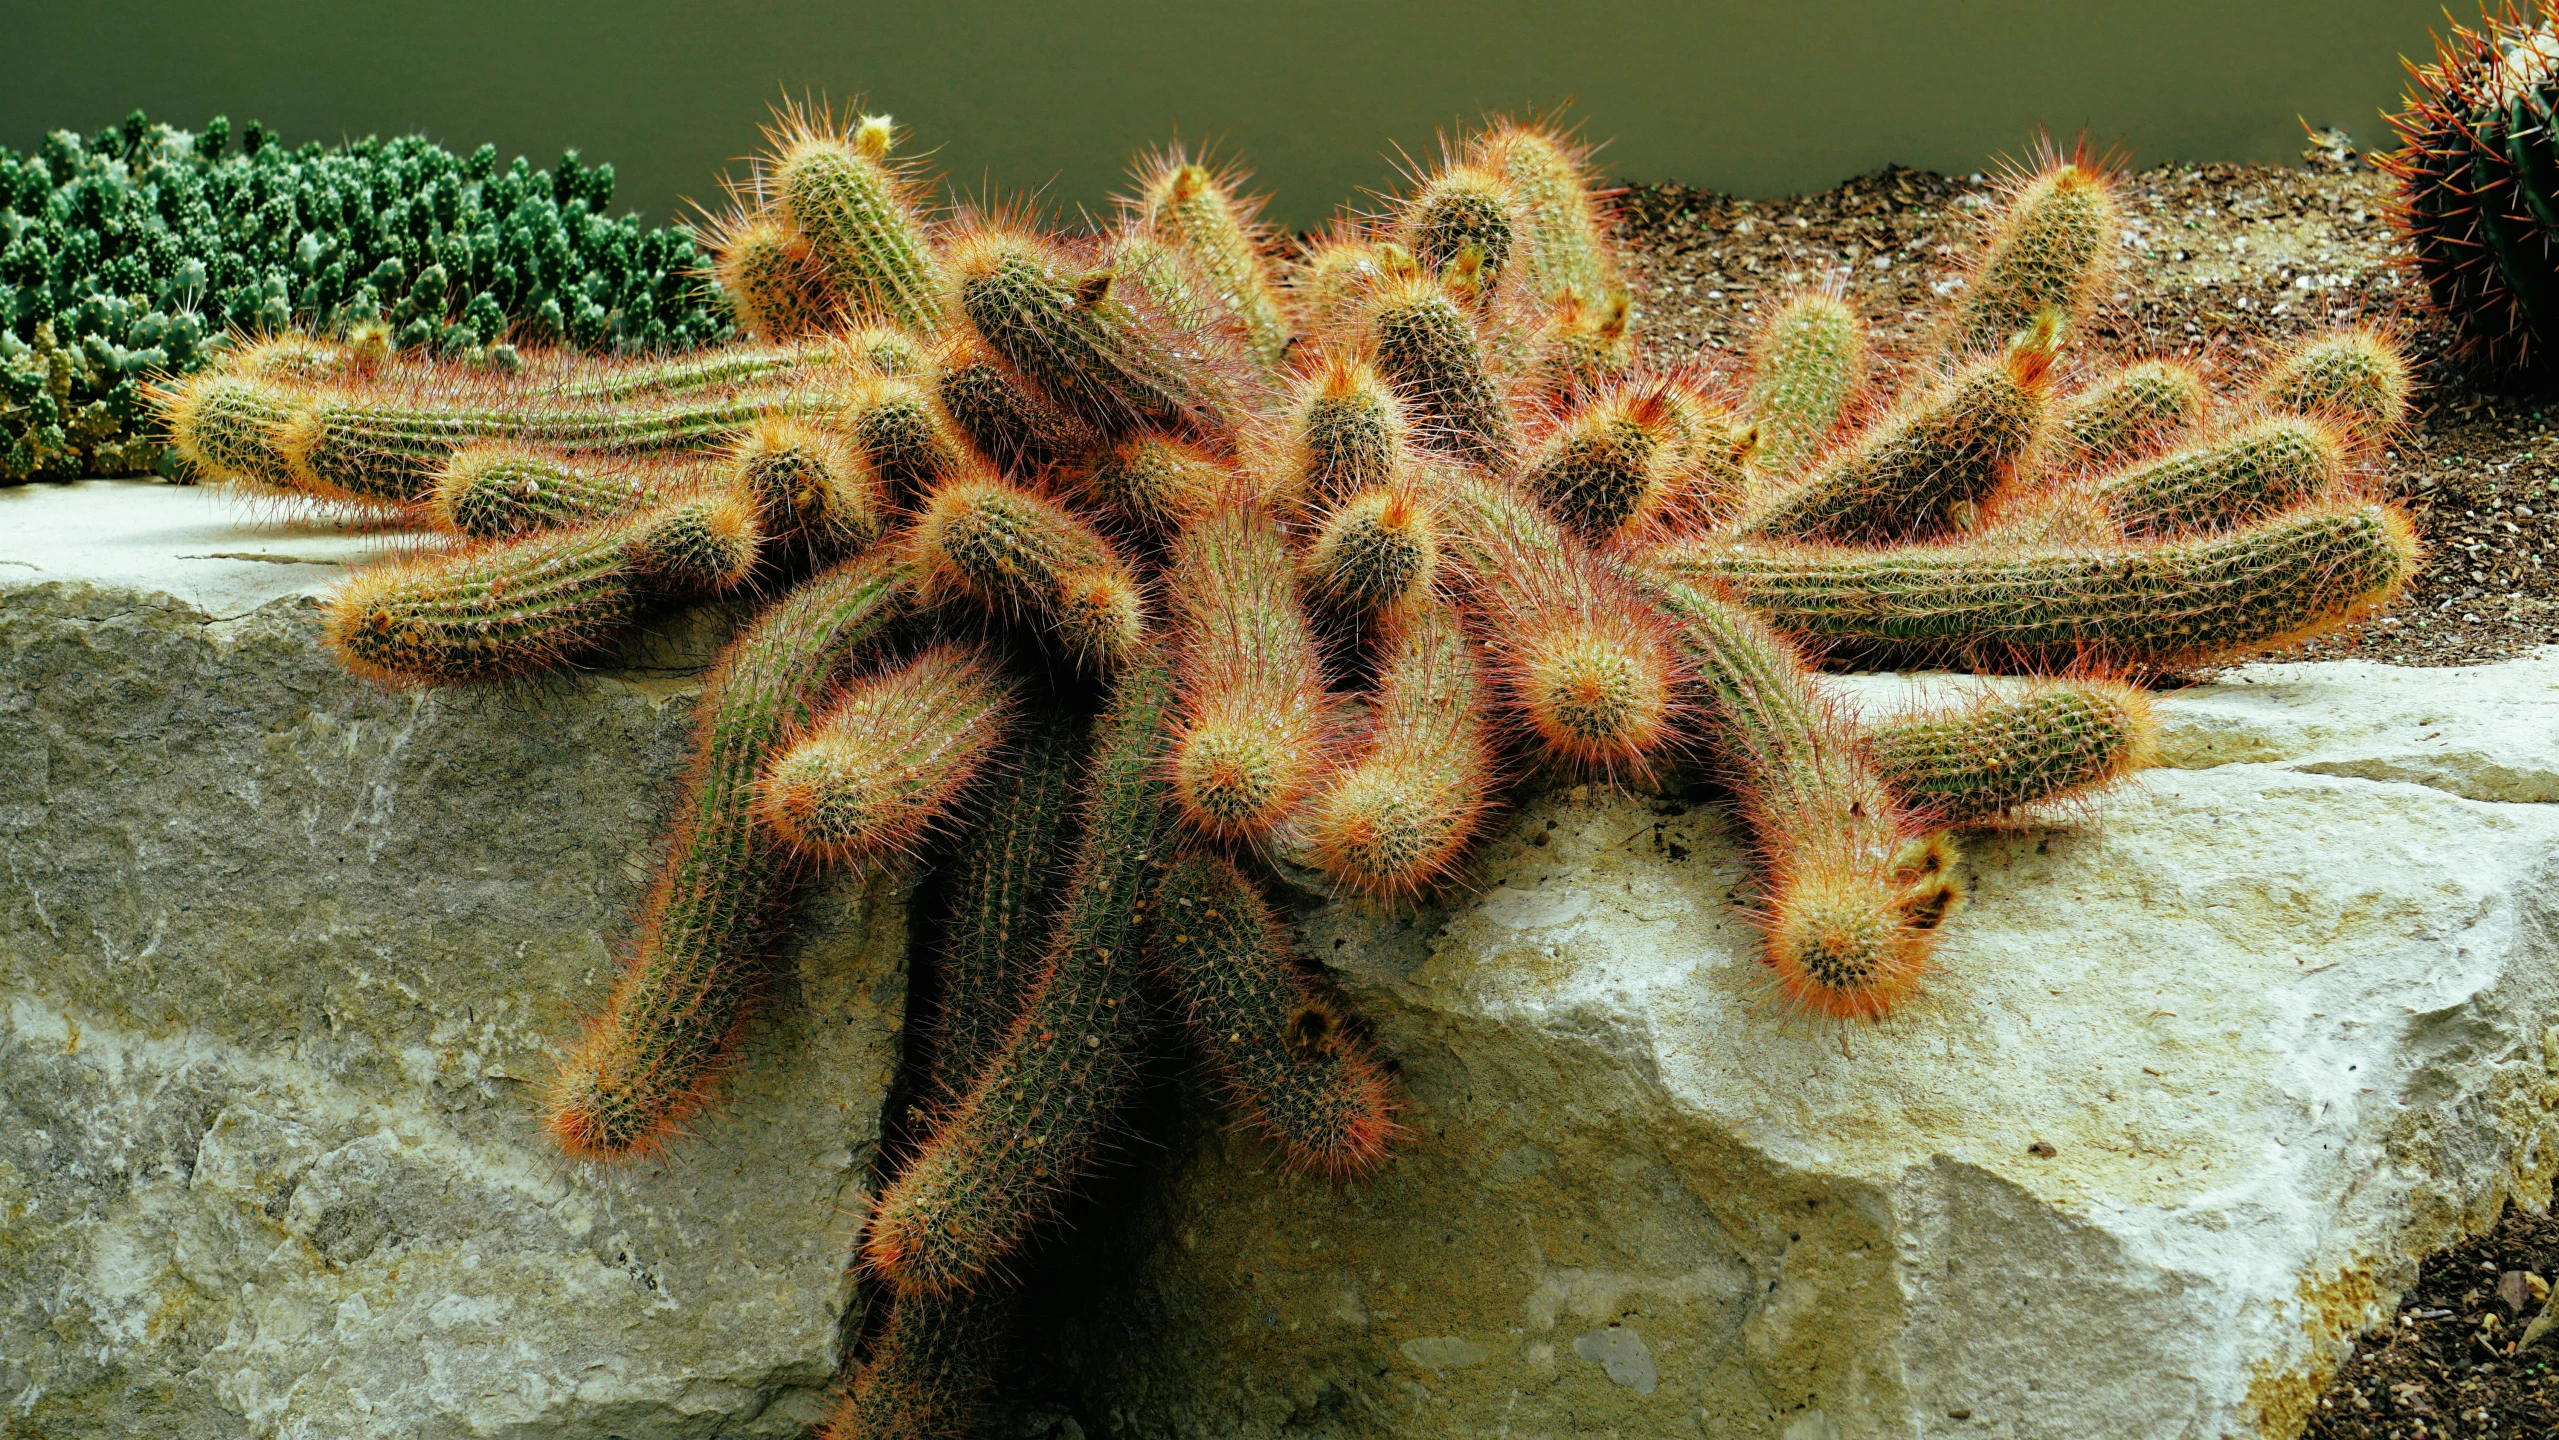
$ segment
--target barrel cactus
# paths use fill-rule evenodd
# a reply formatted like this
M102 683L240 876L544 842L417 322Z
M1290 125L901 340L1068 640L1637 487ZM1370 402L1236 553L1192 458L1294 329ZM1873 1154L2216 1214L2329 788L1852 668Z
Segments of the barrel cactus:
M2397 184L2394 217L2433 308L2448 326L2460 357L2489 372L2555 375L2553 347L2559 345L2559 151L2554 142L2554 106L2559 106L2559 35L2547 20L2528 24L2510 2L2501 10L2483 12L2477 28L2454 25L2429 65L2412 65L2405 109L2390 118L2402 147L2378 162Z

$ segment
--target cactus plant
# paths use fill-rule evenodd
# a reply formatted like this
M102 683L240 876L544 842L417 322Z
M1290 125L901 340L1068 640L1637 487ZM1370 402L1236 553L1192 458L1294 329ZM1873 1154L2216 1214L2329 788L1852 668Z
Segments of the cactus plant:
M613 166L588 166L571 150L550 170L501 163L492 145L458 156L417 136L291 147L253 121L233 148L230 122L219 117L197 134L154 123L138 111L90 136L57 130L37 155L0 151L0 481L167 469L166 448L147 423L148 389L165 377L183 378L221 357L232 333L270 334L298 326L334 332L373 320L404 350L505 361L512 345L565 342L592 349L655 350L720 340L730 332L727 308L698 274L703 258L688 232L611 219Z
M1958 353L1996 352L2049 310L2074 323L2083 318L2111 271L2122 226L2112 175L2083 152L2069 156L2050 155L2036 170L2011 176L2007 203L1998 209L1985 248L1974 267L1951 325L1948 346Z
M1242 175L1214 170L1177 147L1140 162L1137 197L1128 203L1156 236L1187 253L1213 286L1219 305L1241 324L1257 357L1266 366L1278 364L1292 339L1264 258L1266 243L1254 218L1259 203L1238 197Z
M2376 163L2395 183L2392 217L2433 308L2451 330L2458 355L2491 372L2530 372L2547 380L2551 347L2559 338L2559 260L2551 255L2550 236L2559 226L2559 163L2555 163L2550 118L2559 99L2559 38L2544 15L2529 23L2511 1L2483 10L2477 29L2456 24L2437 43L2433 64L2412 67L2404 109L2388 118L2403 144Z
M1241 1106L1313 1168L1367 1169L1393 1133L1357 1030L1291 957L1254 872L1299 860L1349 893L1394 906L1446 891L1509 790L1555 776L1644 781L1701 754L1740 801L1757 862L1749 891L1773 987L1794 1009L1851 1023L1890 1014L1918 993L1965 890L1946 826L2005 823L2098 790L2143 762L2149 731L2137 690L2086 678L1865 726L1824 699L1799 650L2120 674L2217 661L2370 612L2413 572L2414 546L2398 511L2341 497L2338 468L2391 422L2393 350L2376 334L2310 341L2200 446L2191 371L2096 360L2097 382L2055 403L2050 368L2088 272L1994 248L1980 273L2038 302L2023 333L1927 362L1901 397L1870 393L1844 303L1796 301L1763 334L1743 415L1727 414L1691 366L1630 371L1632 319L1578 152L1548 129L1512 126L1452 147L1465 174L1422 195L1509 186L1512 248L1380 223L1343 222L1280 280L1287 373L1266 375L1201 229L1169 220L1063 237L1005 210L915 230L915 272L942 279L932 331L837 314L835 334L634 365L527 348L504 375L390 354L378 335L247 348L162 400L177 440L209 471L404 512L438 492L448 524L494 537L359 575L337 600L349 662L421 678L524 671L602 644L653 598L724 582L785 591L737 640L700 703L696 767L620 984L551 1087L552 1135L572 1155L604 1159L661 1148L703 1101L749 1012L808 848L866 860L909 847L928 813L958 831L936 1045L917 1047L930 1133L869 1215L861 1253L896 1298L834 1428L839 1436L961 1423L1002 1328L1008 1267L1091 1171L1158 1028L1144 958ZM990 757L997 691L1049 675L1064 713L1095 679L1111 689L1074 821L1060 819L1076 742L1043 729L1010 762ZM813 284L877 309L876 261L810 244ZM2059 179L1997 222L2010 238L2069 229L2034 207L2090 200ZM846 689L857 655L903 614L919 632ZM1076 861L1052 904L1045 861L1070 848ZM857 130L824 163L880 159ZM1370 687L1362 706L1326 686L1352 675Z
M958 1293L1009 1262L1040 1217L1054 1210L1093 1163L1118 1105L1134 1081L1141 1038L1140 936L1160 878L1174 859L1166 780L1167 720L1176 696L1171 669L1156 657L1139 655L1116 679L1111 706L1097 726L1073 876L1041 973L1005 1038L969 1091L871 1210L864 1259L901 1297Z
M1014 697L985 654L938 644L897 667L849 684L766 768L757 786L761 818L774 835L805 857L843 866L877 863L913 850L926 828L938 822L986 762L1013 717Z
M1255 1126L1280 1144L1293 1167L1339 1177L1354 1176L1383 1162L1396 1131L1385 1077L1357 1038L1346 1031L1343 1007L1306 976L1295 962L1287 933L1247 878L1223 858L1191 855L1175 863L1162 880L1147 960L1171 991L1193 1041L1206 1056L1222 1087Z

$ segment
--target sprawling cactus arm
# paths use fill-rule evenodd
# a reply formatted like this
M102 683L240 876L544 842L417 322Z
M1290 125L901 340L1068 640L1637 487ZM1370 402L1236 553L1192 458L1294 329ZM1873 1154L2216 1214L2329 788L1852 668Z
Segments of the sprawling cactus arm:
M1728 420L1670 382L1631 383L1600 392L1576 407L1526 461L1521 483L1585 539L1603 541L1620 534L1656 529L1676 519L1681 529L1698 528L1726 515L1739 504L1745 479L1739 458L1744 448Z
M1518 448L1516 428L1488 367L1484 345L1468 310L1435 281L1413 277L1387 280L1377 287L1363 317L1379 373L1393 386L1404 407L1418 443L1488 469L1506 469Z
M769 417L756 422L729 448L722 462L724 484L754 504L767 539L767 559L786 574L827 566L867 548L880 536L890 501L886 483L865 457L835 429L789 418Z
M1384 637L1377 692L1372 698L1374 729L1369 748L1309 802L1306 825L1307 850L1318 869L1350 890L1387 899L1413 898L1449 878L1490 809L1495 772L1485 728L1485 697L1472 643L1450 609L1425 602L1391 617Z
M1932 932L1959 897L1955 877L1899 807L1846 719L1820 697L1792 644L1747 611L1696 587L1658 578L1647 588L1671 616L1704 695L1703 719L1718 770L1740 798L1758 849L1763 872L1758 917L1780 994L1793 1007L1835 1019L1876 1019L1896 1009L1912 994L1927 968Z
M2153 536L2229 528L2254 522L2308 500L2325 498L2344 474L2344 444L2328 424L2294 417L2282 417L2247 425L2206 443L2102 477L2091 485L2091 499L2129 536Z
M1332 337L1353 323L1375 287L1392 276L1416 274L1417 268L1409 252L1399 245L1375 240L1356 228L1338 225L1330 232L1312 242L1287 274L1283 295L1298 331L1310 337Z
M1291 338L1264 256L1264 244L1252 217L1258 206L1235 195L1238 176L1219 174L1175 151L1149 164L1141 174L1137 209L1158 238L1183 250L1209 280L1224 311L1241 324L1259 361L1266 366L1276 366L1285 354Z
M1116 1111L1136 1077L1136 1056L1143 1041L1140 927L1171 858L1172 824L1166 791L1167 725L1174 699L1171 668L1152 656L1140 656L1121 673L1097 734L1073 876L1041 974L1015 1023L977 1081L872 1210L863 1250L866 1261L901 1297L947 1294L972 1288L1005 1264L1097 1162Z
M1211 440L1231 434L1237 410L1231 383L1196 353L1186 353L1173 320L1141 304L1143 286L1120 287L1113 271L1080 271L1058 246L1029 232L988 224L955 241L950 259L960 311L987 346L1048 399L1110 436L1141 428L1183 431Z
M1921 547L1875 552L1709 540L1680 542L1657 551L1651 563L1662 572L1719 588L1779 626L1818 645L1848 644L1877 655L2061 668L2082 660L2161 668L2217 662L2326 631L2379 610L2415 571L2417 545L2406 517L2393 507L2324 504L2308 507L2232 533L2121 547L2034 549L1994 545Z
M2369 327L2354 327L2312 337L2289 350L2268 372L2258 390L2267 404L2331 423L2358 446L2370 451L2391 439L2404 422L2413 381L2406 361L2390 338Z
M1065 508L979 469L940 484L928 496L905 542L918 564L924 598L938 603L959 596L995 613L1028 617L1054 630L1066 651L1081 663L1106 669L1123 662L1142 640L1145 628L1137 579L1115 549L1094 529Z
M939 824L996 751L1016 712L1013 691L990 656L979 649L940 643L900 665L846 685L810 728L770 761L759 784L759 813L776 836L804 857L850 867L888 862L910 854L929 828Z
M703 238L713 255L712 278L734 307L740 326L760 341L773 342L793 341L822 329L833 307L832 297L820 288L824 280L812 259L810 243L779 216L758 207L716 218Z
M1208 835L1256 842L1287 818L1329 763L1331 718L1313 638L1295 592L1294 567L1282 529L1263 506L1239 500L1219 507L1185 530L1174 545L1166 589L1183 616L1177 648L1182 697L1174 744L1174 792L1182 819Z
M1228 495L1237 483L1233 465L1200 446L1143 432L1122 440L1095 454L1070 481L1080 496L1129 521L1152 531L1175 531Z
M1037 966L1060 877L1058 860L1082 763L1087 727L1054 717L1033 724L989 791L984 818L968 831L954 863L939 971L940 1011L931 1049L932 1088L946 1104L964 1097L1009 1030Z
M291 490L294 486L291 462L283 447L282 435L297 403L296 393L273 383L207 371L170 390L156 393L162 421L178 456L198 475L262 490Z
M2038 686L2021 695L1984 697L1963 705L1890 717L1864 726L1874 764L1905 808L1937 825L1971 825L2094 794L2152 764L2157 727L2146 692L2121 682L2067 679Z
M742 581L755 563L759 535L751 508L729 496L707 495L569 533L538 535L367 567L331 595L322 634L344 664L357 673L394 685L440 685L515 678L589 656L619 638L641 607L653 599L690 597L728 588Z
M2109 471L2159 453L2189 440L2202 424L2208 398L2201 378L2190 368L2177 362L2152 360L2120 368L2054 405L2050 434L2044 443L2046 469L2092 473Z
M1631 328L1632 304L1623 294L1593 306L1569 295L1559 301L1530 342L1530 371L1537 384L1551 393L1569 397L1624 378L1635 366L1636 354Z
M1677 657L1658 613L1534 503L1500 485L1452 472L1438 477L1428 493L1442 521L1442 550L1482 620L1504 696L1550 755L1574 766L1606 773L1646 773L1675 730L1673 704L1680 678Z
M632 950L608 1004L552 1078L548 1096L549 1133L573 1157L611 1159L659 1149L702 1103L766 977L766 954L777 913L803 871L754 817L755 780L783 737L812 720L847 660L903 609L909 572L895 557L869 557L842 564L805 584L757 618L729 648L698 703L695 770L688 779L669 853L643 907Z
M1572 299L1600 314L1625 295L1611 247L1607 220L1593 191L1585 159L1579 149L1549 127L1516 124L1497 126L1476 143L1483 165L1506 179L1524 215L1530 243L1525 247L1532 293L1549 302Z
M962 330L937 348L932 369L935 392L948 416L980 451L1008 473L1034 473L1062 466L1092 453L1105 443L1101 433L1024 384L973 333Z
M2058 318L2048 311L2043 322L2024 334L2001 355L1972 363L1948 381L1879 422L1853 443L1833 452L1800 482L1759 499L1738 521L1741 532L1771 538L1873 543L1933 535L1971 526L1976 509L2007 481L2032 442L2045 413L2051 364L2059 341Z
M1363 490L1396 483L1403 469L1409 429L1402 404L1371 363L1353 354L1327 349L1301 376L1286 397L1277 444L1286 487L1304 503L1321 506Z
M1300 969L1286 929L1247 879L1224 858L1194 855L1178 861L1164 879L1150 927L1146 954L1227 1097L1267 1136L1280 1145L1291 1167L1342 1178L1362 1173L1383 1162L1396 1131L1386 1076L1357 1037L1347 1031L1343 1004Z
M382 507L409 507L425 500L450 453L475 441L499 440L573 454L659 455L714 446L766 413L821 413L827 402L810 394L747 391L648 404L623 404L601 401L546 404L506 395L489 402L459 401L350 389L292 403L292 416L277 431L277 445L287 462L291 487L312 496Z
M809 260L847 315L873 317L920 332L940 319L944 282L918 208L913 180L886 159L894 131L885 117L864 117L851 134L841 133L824 116L793 110L769 133L776 150L770 181L781 214L809 246Z
M1523 220L1519 200L1505 176L1491 167L1454 163L1430 175L1402 206L1396 237L1428 275L1444 276L1466 251L1473 249L1482 287L1488 293L1498 288L1503 271L1525 246L1519 233Z
M686 476L623 467L610 468L564 456L501 442L481 442L454 452L444 465L426 505L428 520L438 527L473 539L500 539L538 531L563 529L626 515L663 503L674 489L686 488Z
M959 472L969 458L967 441L934 392L915 380L889 376L867 376L855 379L845 388L839 425L852 439L881 480L894 491L919 491Z
M1865 384L1869 359L1864 322L1842 297L1819 289L1791 297L1773 310L1754 335L1749 345L1749 379L1744 408L1758 433L1752 468L1770 476L1792 477L1819 455Z
M2084 319L2111 272L2123 227L2112 177L2078 159L2056 159L2035 174L2020 178L1996 221L1989 246L1974 269L1959 306L1949 343L1959 353L1995 351L2035 324L2039 313L2055 309L2073 324Z
M995 1370L1014 1318L1015 1294L1010 1285L992 1285L973 1291L891 1298L889 1316L826 1424L818 1431L817 1440L978 1440L986 1431L995 1396Z
M1311 589L1324 600L1358 613L1386 612L1429 595L1439 570L1438 526L1433 506L1419 486L1401 485L1363 490L1342 501L1324 519L1302 566Z

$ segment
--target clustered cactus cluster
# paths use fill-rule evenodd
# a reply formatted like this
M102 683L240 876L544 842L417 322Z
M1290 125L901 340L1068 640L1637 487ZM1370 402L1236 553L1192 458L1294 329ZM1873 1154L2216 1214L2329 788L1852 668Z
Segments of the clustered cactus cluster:
M2213 663L2352 621L2388 601L2417 560L2405 518L2363 494L2361 464L2401 416L2407 375L2385 340L2361 330L2314 337L2234 394L2173 359L2083 354L2071 340L2105 282L2120 230L2110 175L2061 157L2013 184L1934 348L1888 371L1844 298L1818 289L1774 307L1741 375L1636 363L1633 308L1584 154L1551 127L1501 123L1462 138L1404 194L1297 247L1263 233L1235 178L1174 152L1145 159L1114 222L1063 235L1006 208L933 210L888 121L790 113L720 225L715 266L754 342L656 362L532 354L513 376L288 339L248 348L162 398L175 443L197 467L238 484L422 520L453 542L351 578L329 607L327 639L355 670L406 685L497 681L597 656L652 605L712 594L774 595L709 677L677 825L613 993L550 1086L549 1131L569 1155L605 1160L658 1150L698 1111L751 1013L793 891L818 869L939 857L946 883L920 1135L868 1213L861 1260L890 1297L830 1434L962 1435L984 1396L1023 1248L1098 1162L1153 1037L1172 1024L1240 1112L1298 1168L1354 1179L1398 1142L1390 1075L1264 893L1279 863L1390 907L1448 890L1508 793L1559 776L1645 787L1696 763L1731 790L1758 857L1750 901L1773 994L1791 1011L1849 1024L1910 1003L1963 893L1953 831L2084 797L2144 764L2152 734L2137 672ZM1808 656L2023 668L2042 680L1943 711L1866 723L1820 689Z
M137 394L156 375L189 373L206 363L230 334L381 327L377 343L505 362L509 339L594 349L653 350L708 344L731 336L728 309L698 275L703 261L689 232L611 218L612 165L585 166L572 150L551 170L535 170L522 156L502 168L493 145L459 157L418 136L291 148L251 121L232 150L230 121L218 115L198 134L151 122L139 111L90 137L58 130L31 156L0 148L0 481L151 471L162 449L142 417Z

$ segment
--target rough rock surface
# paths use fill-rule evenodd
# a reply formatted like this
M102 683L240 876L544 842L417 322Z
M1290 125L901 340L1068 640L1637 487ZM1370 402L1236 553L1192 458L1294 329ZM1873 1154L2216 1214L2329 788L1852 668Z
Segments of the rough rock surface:
M1497 838L1462 904L1398 918L1321 908L1304 927L1401 1063L1417 1143L1376 1183L1344 1189L1281 1174L1258 1140L1199 1125L1082 1236L1110 1287L1036 1333L1090 1436L2224 1436L2289 1434L2357 1328L2380 1317L2419 1253L2548 1188L2559 1161L2558 650L2526 663L2419 675L2348 664L2255 667L2162 700L2170 767L2087 812L1968 844L1975 902L1955 923L1927 1002L1885 1027L1840 1033L1777 1012L1732 906L1741 858L1714 808L1564 793L1531 804ZM492 695L391 696L345 680L312 646L310 596L357 545L326 530L246 529L200 492L98 483L0 495L0 1433L33 1435L658 1437L793 1433L833 1365L847 1254L903 1014L903 900L891 885L823 892L723 1108L675 1163L600 1175L556 1165L530 1130L545 1048L595 1003L660 830L712 621L687 621L595 674ZM1876 707L1914 687L1886 677L1843 686Z
M2491 669L2410 672L2353 664L2258 666L2161 700L2169 768L2061 823L1968 841L1973 903L1953 922L1927 1002L1884 1027L1843 1032L1781 1014L1731 904L1742 861L1719 811L1560 794L1527 808L1490 851L1472 899L1395 924L1328 907L1303 927L1401 1063L1417 1142L1380 1181L1349 1189L1282 1175L1259 1140L1203 1126L1119 1222L1138 1274L1105 1321L1077 1327L1060 1345L1088 1429L1119 1436L2128 1437L2291 1436L2350 1342L2414 1276L2413 1257L2493 1219L2504 1198L2546 1203L2559 1149L2559 650ZM1922 687L1885 676L1842 685L1872 710Z
M659 637L607 672L495 694L392 695L346 678L315 646L313 594L361 544L325 528L245 527L219 498L163 485L99 483L0 492L0 1411L0 1434L47 1437L676 1437L797 1434L833 1373L848 1254L903 1014L903 901L891 885L826 891L726 1094L726 1112L674 1161L600 1173L563 1166L533 1129L547 1046L570 1034L612 979L612 947L650 868L692 716L684 637Z

